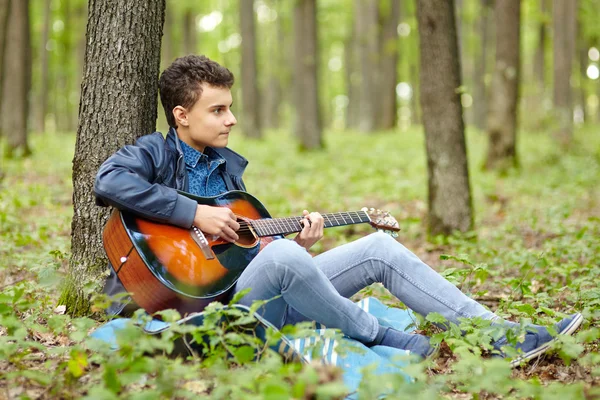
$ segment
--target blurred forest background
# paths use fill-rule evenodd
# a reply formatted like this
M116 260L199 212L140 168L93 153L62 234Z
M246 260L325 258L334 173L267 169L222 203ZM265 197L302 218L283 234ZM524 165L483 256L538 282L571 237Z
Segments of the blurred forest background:
M419 45L415 2L403 0L362 1L318 0L316 12L318 31L318 107L324 128L368 131L385 129L403 131L423 120L419 98ZM242 130L250 137L260 137L265 128L290 128L296 111L292 99L296 49L293 40L293 1L260 0L244 2L225 0L212 2L169 0L167 4L162 44L161 70L178 56L193 53L204 54L230 68L237 78L234 93L236 107L245 117L239 119ZM87 2L83 0L0 0L0 46L2 50L2 131L5 138L5 154L27 154L27 134L51 131L70 132L76 131L85 48ZM556 127L557 109L568 108L571 122L578 124L598 121L600 27L597 23L600 5L597 0L522 0L520 19L507 22L520 28L519 126L530 131ZM495 10L492 0L456 0L455 11L462 81L461 98L466 123L485 131L497 43ZM255 90L253 104L244 104L242 90L247 87ZM166 124L160 111L158 129L165 130ZM246 76L244 61L255 69ZM497 2L500 8L511 2Z

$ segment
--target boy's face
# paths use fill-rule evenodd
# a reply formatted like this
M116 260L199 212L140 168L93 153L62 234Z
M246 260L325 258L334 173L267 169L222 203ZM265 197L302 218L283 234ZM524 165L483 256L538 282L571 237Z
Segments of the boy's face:
M186 109L180 106L175 107L173 111L177 124L177 130L179 138L192 147L202 152L204 151L205 147L221 148L227 146L231 128L238 122L231 111L232 101L232 97L230 89L226 88L218 88L206 84L202 84L203 92L199 99L190 109Z

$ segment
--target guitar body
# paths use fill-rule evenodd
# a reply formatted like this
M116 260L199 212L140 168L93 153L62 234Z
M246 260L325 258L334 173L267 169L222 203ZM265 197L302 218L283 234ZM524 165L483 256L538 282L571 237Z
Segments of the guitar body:
M193 230L149 221L125 212L114 211L104 230L103 236L104 246L109 259L119 278L136 303L150 313L173 307L183 314L202 311L210 302L217 300L221 301L225 300L242 272L252 260L275 237L259 237L250 229L238 232L240 239L234 244L224 241L217 237L205 236L214 258L208 259L195 239ZM189 197L204 205L228 207L238 216L238 220L252 220L270 218L269 214L263 205L256 198L245 192L239 191L230 191L214 197L203 198L184 193Z

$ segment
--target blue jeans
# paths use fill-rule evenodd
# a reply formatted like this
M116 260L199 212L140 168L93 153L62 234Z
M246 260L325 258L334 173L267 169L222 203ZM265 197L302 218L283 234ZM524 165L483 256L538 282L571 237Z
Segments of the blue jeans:
M384 233L375 233L358 240L335 248L313 258L307 251L292 240L282 239L269 244L246 268L236 284L235 293L250 287L251 292L242 298L241 303L250 306L253 301L271 299L276 296L282 296L269 302L260 310L264 317L279 328L287 324L313 320L332 328L338 328L346 335L365 343L374 341L379 331L379 323L375 317L364 311L347 298L374 282L381 282L388 290L408 307L423 316L435 311L451 322L459 324L458 318L480 317L484 319L497 319L496 315L464 294L397 241Z

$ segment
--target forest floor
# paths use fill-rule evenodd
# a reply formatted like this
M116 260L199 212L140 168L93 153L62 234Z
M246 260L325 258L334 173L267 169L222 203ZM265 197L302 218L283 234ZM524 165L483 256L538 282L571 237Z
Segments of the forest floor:
M414 398L600 398L600 288L600 137L593 128L579 130L572 148L561 150L547 134L531 133L520 137L520 168L500 174L481 171L486 138L476 131L468 134L470 176L473 195L475 231L446 238L428 238L426 234L426 168L422 133L418 131L364 135L336 131L327 135L327 151L316 153L298 153L291 138L282 141L279 131L258 142L232 136L231 146L252 161L244 181L274 216L298 215L304 209L330 212L352 210L367 206L389 210L401 224L400 242L470 295L507 319L524 319L547 325L572 312L582 312L586 320L576 335L558 340L553 352L512 371L504 360L490 359L484 343L467 335L464 339L437 330L426 323L420 328L443 341L441 357L415 371ZM96 318L70 318L56 302L68 267L72 205L71 160L73 156L74 134L32 136L33 158L1 161L0 188L0 398L125 398L190 397L197 393L218 398L238 398L234 391L220 393L217 388L240 379L213 372L206 379L212 384L202 384L186 375L203 366L160 358L161 367L143 353L115 356L86 345L87 334L102 322ZM283 386L299 391L289 371L278 365L263 368L233 367L262 382L268 368L277 368L282 378L275 383L244 389L249 398L290 398ZM313 250L318 253L370 233L369 226L331 228ZM374 295L395 306L403 306L377 284L355 296ZM138 345L159 348L165 344L140 341ZM331 387L331 398L339 397L340 386ZM374 388L365 388L361 398L369 398Z

